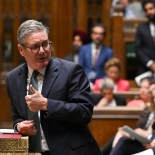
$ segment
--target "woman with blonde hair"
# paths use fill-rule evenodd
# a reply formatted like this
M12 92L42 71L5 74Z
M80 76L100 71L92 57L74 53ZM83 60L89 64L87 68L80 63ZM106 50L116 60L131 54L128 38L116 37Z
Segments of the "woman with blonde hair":
M122 79L120 78L121 68L121 64L119 59L115 57L112 58L108 61L107 62L105 65L105 69L106 77L110 78L114 81L115 87L114 85L114 90L115 92L122 91L129 91L130 89L130 84L128 80ZM104 81L104 78L100 78L102 79L97 79L92 87L92 91L95 92L101 92L100 86L102 82L103 79Z

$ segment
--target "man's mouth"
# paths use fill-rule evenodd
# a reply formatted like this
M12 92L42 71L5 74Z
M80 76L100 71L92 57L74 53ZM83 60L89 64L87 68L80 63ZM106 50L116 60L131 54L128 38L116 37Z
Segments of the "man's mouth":
M46 60L46 57L40 57L39 60L44 61L42 60Z

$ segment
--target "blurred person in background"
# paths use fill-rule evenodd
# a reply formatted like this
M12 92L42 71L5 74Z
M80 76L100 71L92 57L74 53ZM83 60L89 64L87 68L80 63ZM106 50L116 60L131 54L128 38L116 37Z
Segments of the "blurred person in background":
M148 20L148 21L138 26L135 39L135 50L136 56L138 63L138 71L137 75L139 75L148 71L151 71L154 75L155 73L155 0L143 0L142 3L143 8L145 12L146 16Z
M79 53L81 46L87 43L88 39L86 33L80 30L75 30L73 34L72 47L72 52L63 59L77 63L79 62Z
M150 116L152 116L152 114L150 115L150 108L152 99L152 95L151 95L149 90L152 85L153 82L154 84L154 80L149 78L145 78L141 80L140 85L140 99L138 100L134 100L130 101L131 103L132 104L127 103L127 106L134 107L138 107L144 109L141 113L139 118L136 124L136 128L139 128L144 129L149 128L146 125L147 121L149 117ZM124 136L119 130L118 130L116 134L101 148L101 151L103 155L109 155L109 154L113 147L114 148L120 138ZM133 102L135 103L132 103Z
M133 154L136 155L155 155L155 139L153 139L151 143L146 145L145 144L145 148L148 149L139 153ZM152 96L155 103L155 84L151 86L150 91L151 91L153 96ZM155 106L155 105L154 104L154 106ZM154 137L155 137L155 136L154 135Z
M142 8L142 6L141 2L137 1L132 1L132 2L129 0L117 0L117 1L115 0L112 4L112 8L111 12L113 17L116 9L117 11L118 7L120 11L121 9L124 17L124 18L131 19L139 18L143 18L145 17L144 12Z
M112 58L108 61L107 61L105 65L105 69L106 77L111 78L114 82L115 86L114 84L114 92L123 91L129 91L130 89L130 84L128 80L122 79L120 78L121 68L121 64L119 59L114 57L115 58ZM91 88L93 92L101 92L100 86L102 81L103 79L104 81L104 76L103 78L97 79L94 84Z
M85 72L87 77L90 82L90 83L94 83L95 80L99 78L101 78L105 76L104 68L104 64L110 59L112 58L113 52L112 54L112 49L104 45L103 46L103 41L107 32L106 27L103 25L99 23L100 24L96 23L98 24L94 24L91 30L91 38L92 42L88 44L81 47L80 52L79 60L79 64L83 66Z
M153 140L155 137L155 102L153 99L153 94L151 89L154 84L154 81L152 81L148 89L151 97L149 105L148 102L145 108L141 114L141 117L143 117L143 119L140 119L139 123L143 126L138 126L135 130L135 132L142 136L147 138L151 140ZM133 138L128 134L124 131L120 130L122 129L120 128L118 133L116 136L116 140L113 144L112 150L109 155L129 155L142 151L146 150L146 148L145 144L142 143Z
M151 96L149 92L149 88L151 83L152 83L153 80L154 82L153 78L146 77L146 78L141 79L139 87L139 99L132 100L127 103L127 106L134 107L141 107L150 106L151 102Z
M120 95L114 95L113 91L114 87L114 83L112 79L108 78L104 78L104 81L103 79L100 88L101 86L101 93L102 97L96 106L99 107L113 107L120 106L124 106L126 105L126 101L125 97L124 97Z

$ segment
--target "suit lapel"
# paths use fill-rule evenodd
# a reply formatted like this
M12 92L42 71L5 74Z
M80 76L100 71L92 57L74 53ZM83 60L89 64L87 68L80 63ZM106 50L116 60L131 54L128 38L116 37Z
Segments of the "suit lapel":
M104 57L104 46L101 46L101 49L97 59L96 65L101 63L99 62L104 60L103 59L102 57Z
M19 73L19 75L17 79L17 83L18 87L17 85L20 101L21 106L22 108L22 112L25 114L23 115L27 117L27 109L26 111L27 107L26 102L25 103L25 98L27 90L26 91L27 83L27 66L25 63L24 65L21 69Z
M86 53L87 58L87 62L88 62L90 67L94 66L93 65L92 56L93 58L92 53L92 47L91 46L93 45L89 44L88 49L88 51L91 51Z
M59 63L55 60L57 59L51 59L51 60L48 66L47 66L45 75L42 89L42 95L45 97L47 97L48 93L52 87L52 86L54 83L54 82L56 79L58 75L58 71Z
M148 40L152 40L152 41L153 46L155 46L153 38L152 34L151 36L150 24L149 22L148 25L147 23L145 27L145 31L144 31L146 35L147 33L148 37L147 36Z

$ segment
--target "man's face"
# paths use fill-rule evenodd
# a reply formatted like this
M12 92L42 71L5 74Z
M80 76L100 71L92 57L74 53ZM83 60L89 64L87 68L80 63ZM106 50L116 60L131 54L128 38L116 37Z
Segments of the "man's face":
M78 51L82 45L82 42L80 36L76 35L77 36L74 36L72 44L73 48L73 51Z
M149 90L150 84L148 80L143 80L142 82L141 80L140 87L140 97L141 99L146 101L147 100L151 97L150 96Z
M120 0L120 4L124 7L126 7L128 4L129 3L128 0Z
M106 73L109 78L110 78L115 82L119 79L120 73L120 71L118 67L114 66L110 66L110 67L106 69Z
M43 46L47 44L48 42L48 37L46 32L44 31L38 31L27 35L26 37L25 35L25 46L23 46L19 44L18 45L18 49L20 53L25 59L27 63L32 69L37 70L41 69L47 66L49 62L49 60L51 56L51 49L49 48L47 49L50 49L45 51L42 46L39 45L43 45ZM35 53L30 49L32 47L38 47L36 46L40 46L40 48L39 52ZM28 48L29 46L30 48Z
M98 45L102 44L102 42L104 38L104 34L105 30L101 27L97 26L92 29L91 38L94 43Z
M106 89L102 90L102 96L106 98L108 101L109 102L111 102L113 99L113 89L109 88L104 88Z
M153 3L148 3L144 6L145 12L147 17L150 21L155 22L155 7Z

